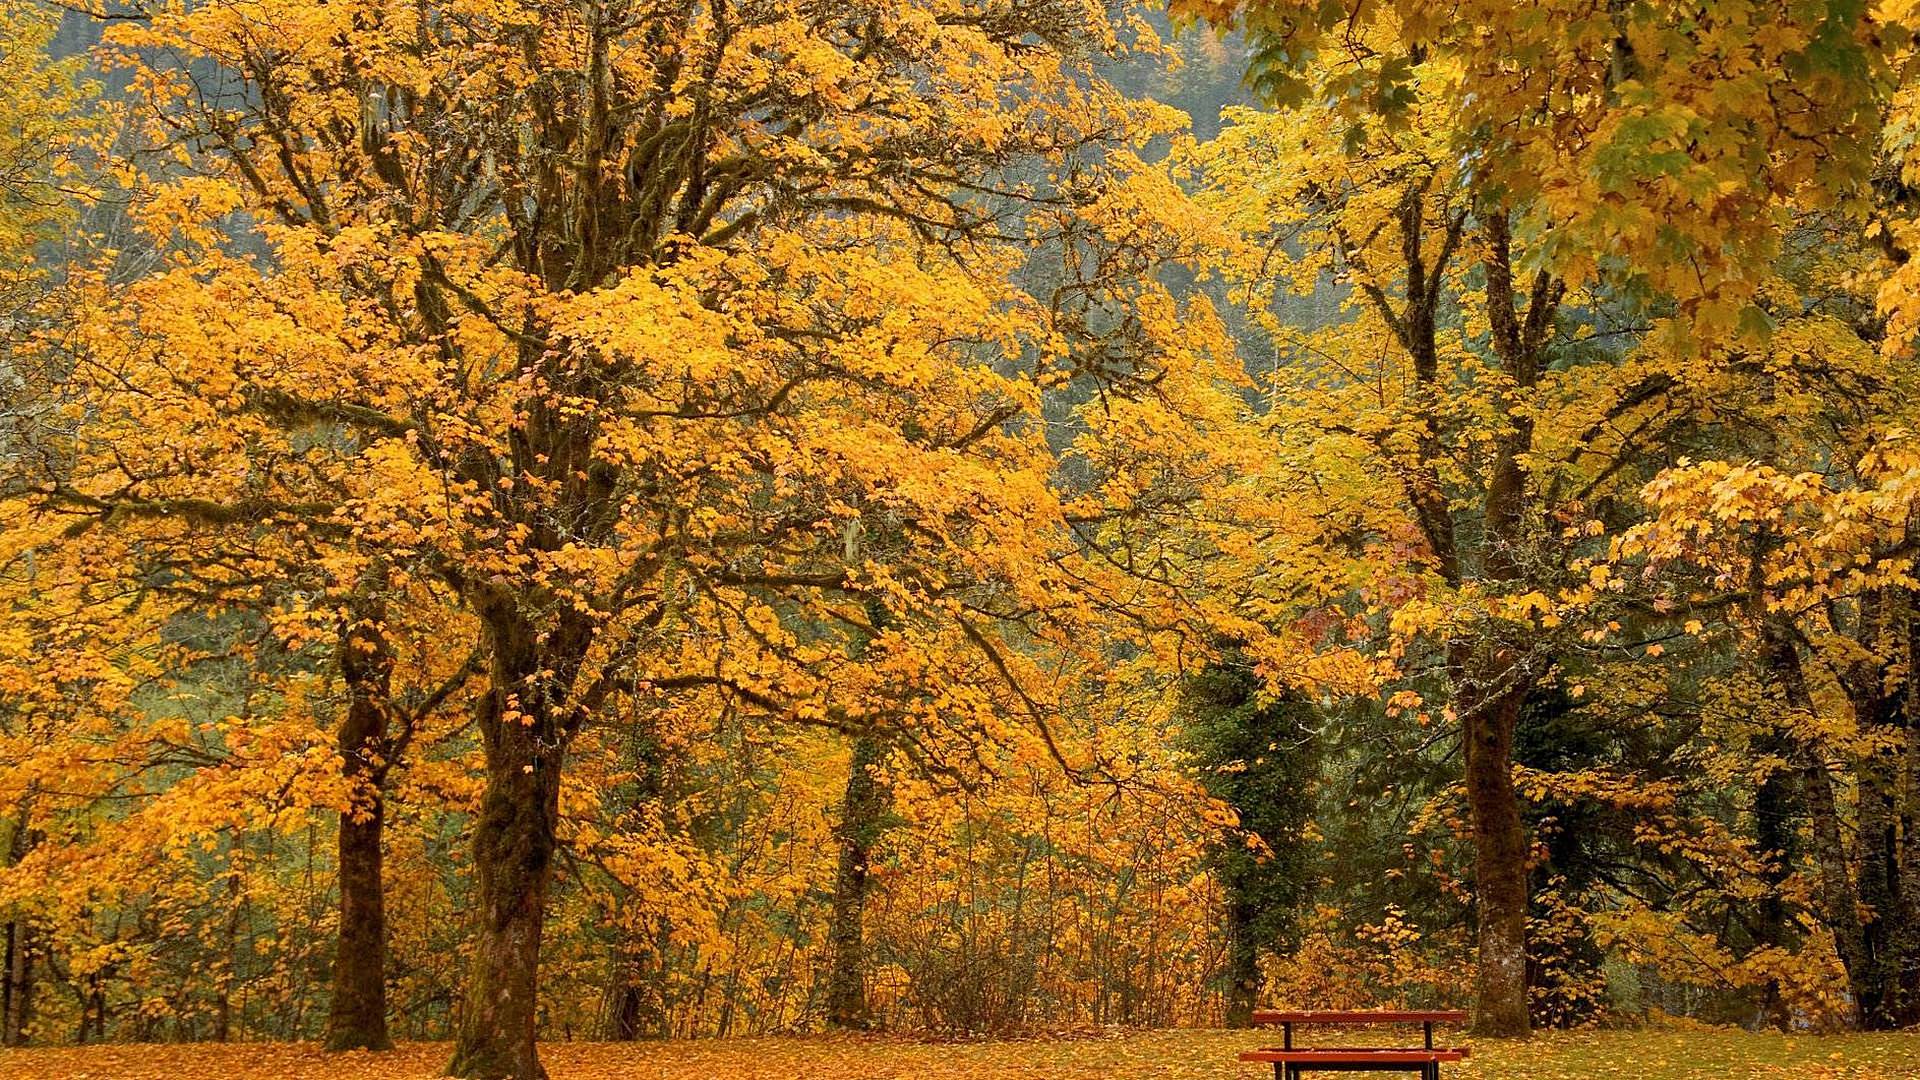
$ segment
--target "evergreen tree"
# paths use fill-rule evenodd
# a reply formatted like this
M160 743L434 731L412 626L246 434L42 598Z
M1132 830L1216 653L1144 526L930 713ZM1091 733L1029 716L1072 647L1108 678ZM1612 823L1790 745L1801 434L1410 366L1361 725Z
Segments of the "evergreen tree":
M1310 887L1302 837L1312 806L1310 789L1317 775L1314 705L1295 693L1271 696L1242 656L1232 654L1189 678L1181 691L1191 749L1206 792L1235 812L1239 826L1220 839L1210 856L1226 897L1228 1024L1247 1027L1262 984L1260 962L1262 950L1288 951L1296 942L1299 913Z

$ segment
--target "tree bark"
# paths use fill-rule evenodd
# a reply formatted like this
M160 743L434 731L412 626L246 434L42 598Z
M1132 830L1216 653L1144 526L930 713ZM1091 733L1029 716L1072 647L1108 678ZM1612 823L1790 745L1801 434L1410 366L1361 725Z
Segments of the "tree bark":
M26 1046L29 1040L34 1013L35 969L33 962L34 950L32 927L24 917L17 917L6 925L6 939L4 983L4 1024L0 1026L0 1044L9 1047Z
M484 745L487 781L474 831L474 866L477 888L473 953L461 1005L449 1075L474 1080L544 1080L546 1073L537 1056L537 976L545 907L557 845L558 800L565 744L565 726L556 722L552 705L540 691L544 657L536 645L535 631L508 611L488 620L493 684L480 701L477 718Z
M1755 848L1763 863L1762 873L1764 892L1759 901L1754 936L1757 946L1784 949L1793 948L1793 935L1783 891L1793 863L1791 816L1792 800L1785 766L1771 771L1755 789L1753 805ZM1781 1031L1791 1028L1792 1018L1777 980L1766 986L1763 1006L1769 1023ZM1785 742L1776 734L1761 741L1754 749L1757 756L1786 756Z
M1801 746L1800 778L1812 830L1815 861L1818 873L1821 916L1833 935L1837 954L1848 975L1854 999L1851 1020L1858 1025L1873 980L1868 959L1858 896L1849 869L1848 855L1842 833L1837 802L1828 768L1811 746Z
M1476 900L1479 920L1474 1031L1483 1036L1526 1037L1530 1032L1530 1004L1527 980L1526 926L1529 906L1528 840L1512 778L1515 731L1531 682L1525 645L1496 641L1456 646L1457 710L1463 721L1466 789L1475 848ZM1516 394L1503 405L1504 430L1486 480L1481 573L1501 591L1524 588L1531 575L1529 509L1535 506L1524 456L1532 450L1533 422L1521 396L1535 388L1565 285L1542 268L1531 282L1524 310L1517 306L1508 210L1484 206L1480 213L1488 249L1484 261L1490 344Z
M667 992L667 957L671 942L669 923L662 919L651 941L641 941L623 936L611 949L609 961L610 975L604 1001L600 1037L607 1041L625 1042L654 1037L664 1038L670 1034Z
M560 762L542 753L527 733L507 730L488 747L489 775L475 832L475 871L478 888L474 953L464 995L449 1075L477 1080L542 1080L546 1075L535 1050L537 974L545 904L556 846Z
M1913 826L1914 696L1920 688L1908 674L1920 652L1920 618L1916 618L1916 597L1908 590L1882 589L1862 598L1859 641L1868 658L1849 667L1844 681L1861 731L1877 738L1856 763L1858 801L1857 854L1859 902L1869 912L1861 931L1862 971L1853 981L1863 1028L1892 1031L1920 1021L1920 897L1916 897Z
M1855 982L1863 1027L1870 1030L1896 1030L1905 1025L1905 997L1901 981L1904 968L1920 965L1920 957L1914 953L1913 909L1903 880L1900 823L1901 751L1890 748L1875 748L1859 764L1858 792L1859 810L1857 837L1860 902L1872 913L1862 928L1863 970Z
M1475 852L1475 893L1478 922L1476 997L1472 1029L1475 1034L1490 1037L1526 1037L1530 1032L1526 937L1529 894L1527 861L1528 843L1512 775L1514 734L1525 692L1524 686L1485 685L1486 698L1470 691L1464 701L1465 781ZM1511 679L1511 673L1501 672L1496 678Z
M17 909L5 927L4 969L0 971L0 1045L11 1047L25 1046L29 1040L34 1013L35 971L34 961L35 947L32 921L24 912ZM33 793L29 792L22 800L10 834L6 851L6 866L16 866L32 850L39 838L32 825Z
M884 746L872 736L861 736L854 743L837 836L840 848L828 933L830 960L825 997L827 1021L833 1027L858 1030L870 1027L873 1020L865 992L864 914L870 889L870 860L883 829L889 796L884 784L873 774L884 755Z
M1783 732L1791 748L1788 758L1799 782L1799 793L1811 827L1812 851L1817 877L1818 914L1833 936L1836 952L1847 973L1853 994L1854 1022L1858 1022L1861 995L1868 968L1857 894L1851 877L1831 777L1817 745ZM1785 704L1791 713L1811 718L1817 715L1790 625L1781 616L1765 612L1761 606L1760 627L1762 659L1766 671L1780 689Z
M389 710L393 657L380 625L385 613L381 605L355 611L343 637L340 662L349 697L347 713L337 738L353 806L339 816L337 840L339 888L339 917L330 1008L325 1044L327 1050L392 1049L386 1014L385 985L387 947L383 880L384 780L389 765Z
M1855 761L1858 809L1854 859L1858 869L1859 902L1870 912L1862 927L1863 969L1853 983L1863 1028L1887 1030L1899 1026L1890 1016L1898 994L1897 941L1902 920L1899 873L1898 803L1899 751L1895 746L1872 746ZM1889 646L1905 644L1905 634L1895 634L1893 623L1905 615L1892 590L1871 592L1860 601L1860 628L1855 638L1867 657L1842 670L1842 683L1852 705L1857 725L1863 735L1900 738L1903 716L1888 684L1893 657Z
M1920 721L1920 679L1909 676L1903 701L1905 745L1898 771L1896 866L1892 876L1899 889L1896 908L1900 913L1901 925L1893 938L1898 955L1895 1000L1886 1010L1898 1027L1920 1025ZM1908 672L1920 657L1920 610L1910 610L1908 630L1911 639ZM1920 604L1920 598L1909 596L1909 604Z
M1903 1028L1920 1024L1920 726L1909 720L1907 731L1908 742L1904 756L1900 818L1899 866L1896 876L1900 884L1900 904L1902 923L1897 939L1899 956L1896 999L1888 1010L1896 1025Z

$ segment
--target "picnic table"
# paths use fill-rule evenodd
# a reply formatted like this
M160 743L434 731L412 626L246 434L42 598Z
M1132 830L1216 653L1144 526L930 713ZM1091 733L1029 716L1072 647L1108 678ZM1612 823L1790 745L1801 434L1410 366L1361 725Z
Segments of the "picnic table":
M1238 1055L1241 1061L1272 1063L1276 1080L1296 1080L1307 1071L1398 1071L1418 1073L1423 1080L1438 1080L1440 1063L1463 1060L1470 1054L1466 1047L1435 1047L1433 1025L1464 1022L1468 1015L1463 1011L1348 1010L1256 1010L1251 1017L1256 1024L1282 1026L1283 1045L1248 1051ZM1424 1043L1422 1047L1294 1047L1293 1024L1362 1025L1417 1023L1423 1025Z

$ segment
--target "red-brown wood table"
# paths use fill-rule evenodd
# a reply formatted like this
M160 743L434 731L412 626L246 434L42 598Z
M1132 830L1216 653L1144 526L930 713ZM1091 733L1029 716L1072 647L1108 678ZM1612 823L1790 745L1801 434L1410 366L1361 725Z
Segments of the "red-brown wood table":
M1243 1061L1272 1063L1276 1080L1297 1080L1307 1071L1401 1071L1418 1073L1423 1080L1438 1080L1441 1062L1464 1060L1470 1053L1465 1047L1434 1047L1434 1024L1461 1023L1467 1019L1466 1012L1447 1010L1410 1011L1406 1010L1256 1010L1252 1017L1254 1024L1281 1025L1284 1045L1245 1052L1238 1056ZM1296 1048L1293 1043L1293 1024L1310 1024L1351 1026L1416 1023L1423 1026L1423 1047L1361 1047L1355 1046Z

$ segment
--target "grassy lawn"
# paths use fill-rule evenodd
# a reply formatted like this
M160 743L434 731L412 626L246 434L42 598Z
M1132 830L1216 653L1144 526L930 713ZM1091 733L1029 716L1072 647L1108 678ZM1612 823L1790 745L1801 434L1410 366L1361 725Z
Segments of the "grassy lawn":
M860 1038L767 1038L632 1044L553 1043L543 1049L553 1080L711 1080L753 1077L769 1080L1129 1080L1254 1080L1272 1075L1265 1067L1237 1064L1235 1052L1268 1042L1265 1032L1173 1031L1052 1039L942 1043ZM1470 1062L1442 1073L1460 1080L1564 1080L1609 1077L1661 1080L1798 1077L1810 1080L1920 1080L1920 1034L1793 1036L1716 1031L1614 1031L1543 1035L1526 1044L1480 1040ZM409 1044L390 1054L325 1055L309 1045L246 1044L222 1046L121 1046L0 1051L0 1078L11 1080L249 1080L258 1076L297 1080L424 1080L437 1075L449 1055L441 1044Z

